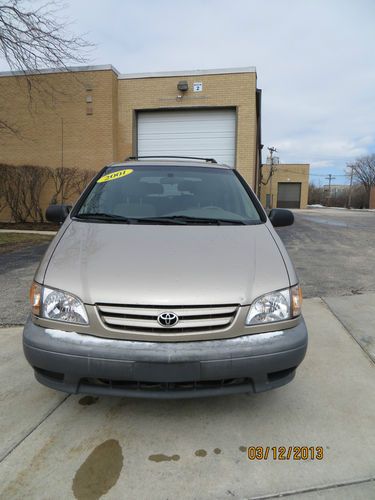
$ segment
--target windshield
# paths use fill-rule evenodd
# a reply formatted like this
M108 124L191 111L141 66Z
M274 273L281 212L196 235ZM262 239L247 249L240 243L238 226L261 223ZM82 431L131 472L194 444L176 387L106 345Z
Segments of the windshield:
M137 166L130 168L108 168L97 181L84 200L75 216L84 220L96 219L105 222L119 222L138 223L143 221L159 223L211 223L255 224L261 222L260 216L246 190L232 170L216 168L179 166Z

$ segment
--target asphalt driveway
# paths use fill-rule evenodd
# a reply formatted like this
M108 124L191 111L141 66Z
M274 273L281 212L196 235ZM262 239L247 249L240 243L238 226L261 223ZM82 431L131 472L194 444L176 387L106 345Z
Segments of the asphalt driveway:
M294 210L295 220L294 225L278 229L278 233L285 245L298 273L303 290L304 297L349 295L371 291L375 291L375 212L366 212L332 209Z
M36 269L43 255L48 247L49 243L44 243L40 244L32 245L22 249L0 254L0 288L1 292L0 309L0 325L11 325L24 324L29 312L29 303L28 296L31 283Z

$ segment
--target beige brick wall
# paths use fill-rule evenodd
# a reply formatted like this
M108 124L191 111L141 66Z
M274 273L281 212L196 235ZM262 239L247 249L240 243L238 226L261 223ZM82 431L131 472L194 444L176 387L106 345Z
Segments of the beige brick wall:
M118 80L119 110L118 143L118 156L122 159L136 153L136 110L171 109L213 107L235 107L237 111L236 166L240 172L253 187L254 183L256 157L256 73L241 73L235 74L167 77L124 79ZM182 99L178 99L177 95L182 93L177 90L177 83L181 80L187 80L190 89L185 93ZM203 82L203 91L198 93L192 91L193 83L197 81Z
M300 208L305 208L308 202L309 172L310 164L278 164L272 178L266 185L262 185L261 190L261 202L263 206L266 206L266 202L267 194L271 194L272 198L272 207L276 209L277 203L277 198L278 182L301 182L301 203ZM269 165L266 164L262 166L263 180L267 181L269 174Z
M27 84L25 77L0 77L1 117L14 124L19 130L18 136L0 134L0 162L18 165L23 164L46 165L53 167L61 166L63 156L63 165L91 169L98 169L115 159L117 127L117 80L115 73L107 71L76 72L72 74L62 73L45 74L34 77L38 85L42 85L45 91L40 94L34 90L31 103L28 97ZM92 104L86 102L87 97L92 98ZM92 107L92 115L87 113Z

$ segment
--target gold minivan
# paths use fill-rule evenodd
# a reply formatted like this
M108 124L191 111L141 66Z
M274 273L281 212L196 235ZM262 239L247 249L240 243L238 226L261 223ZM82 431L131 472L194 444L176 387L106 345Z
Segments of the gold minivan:
M64 392L158 398L180 398L263 391L281 386L292 380L307 348L307 332L301 312L302 295L295 270L274 227L293 224L293 215L289 210L273 209L267 216L254 193L237 171L212 159L154 157L131 159L105 167L92 181L73 208L63 205L51 205L47 211L47 219L63 224L39 265L30 291L31 313L25 326L23 338L24 352L40 383Z

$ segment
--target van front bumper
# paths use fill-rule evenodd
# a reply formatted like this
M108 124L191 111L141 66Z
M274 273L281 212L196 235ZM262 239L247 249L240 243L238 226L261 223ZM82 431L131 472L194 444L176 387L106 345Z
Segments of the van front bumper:
M24 328L23 343L25 356L34 370L36 378L40 383L55 389L70 393L76 393L156 398L186 398L248 392L261 392L284 385L293 379L297 367L303 360L307 347L307 332L303 317L297 326L289 329L266 333L246 335L228 339L169 343L104 339L85 334L48 329L34 324L29 318Z

